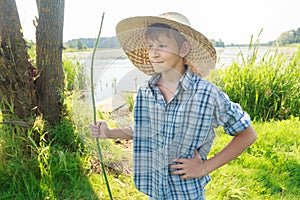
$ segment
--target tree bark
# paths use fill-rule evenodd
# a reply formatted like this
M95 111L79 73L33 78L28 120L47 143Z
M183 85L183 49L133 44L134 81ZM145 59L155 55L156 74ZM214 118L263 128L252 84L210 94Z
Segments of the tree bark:
M36 75L36 70L30 62L25 40L23 39L23 35L15 0L0 0L0 40L1 44L0 53L0 96L1 100L0 108L4 119L9 118L13 115L17 118L27 119L35 113L37 104L36 92L34 83L34 79Z
M37 80L37 86L39 106L44 117L50 124L55 124L60 119L63 106L62 105L62 101L64 86L64 74L62 64L63 37L64 9L64 0L37 0L38 10L39 16L36 34L36 39L37 67L39 71L39 77Z

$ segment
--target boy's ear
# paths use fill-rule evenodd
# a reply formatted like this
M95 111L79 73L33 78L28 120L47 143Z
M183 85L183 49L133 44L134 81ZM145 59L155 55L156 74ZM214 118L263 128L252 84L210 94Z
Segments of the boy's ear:
M183 58L187 56L189 54L191 47L190 43L187 41L185 41L182 45L181 49L180 50L179 55Z

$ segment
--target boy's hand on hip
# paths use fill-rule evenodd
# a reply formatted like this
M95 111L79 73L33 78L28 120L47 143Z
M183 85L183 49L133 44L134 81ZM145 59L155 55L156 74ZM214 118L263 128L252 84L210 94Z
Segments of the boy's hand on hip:
M182 175L180 177L181 179L192 178L199 178L205 175L206 175L203 164L204 162L199 155L198 151L195 151L194 156L193 158L187 158L189 159L184 158L180 158L172 160L172 162L175 162L179 164L172 164L170 165L170 169L174 169L174 171L172 171L172 174L178 175Z

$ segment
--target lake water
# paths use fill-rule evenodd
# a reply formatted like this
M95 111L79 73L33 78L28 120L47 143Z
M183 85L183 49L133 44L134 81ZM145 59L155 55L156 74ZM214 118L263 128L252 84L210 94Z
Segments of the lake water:
M109 50L107 50L104 57L102 56L95 56L94 65L95 101L99 102L118 93L126 91L135 91L140 85L145 83L150 77L137 70L128 59L113 59L109 58ZM216 67L218 68L223 67L229 66L233 62L241 62L241 56L238 55L242 53L245 58L253 53L247 47L227 47L223 48L216 48L217 52L218 59ZM261 57L268 52L270 55L274 54L276 50L281 53L288 58L295 52L297 51L297 48L281 48L263 47L259 47L258 53L258 57ZM90 75L91 56L88 56L81 59L82 64L86 66L87 70L87 74ZM119 57L124 58L124 54L120 53ZM101 51L98 51L97 54L105 54Z

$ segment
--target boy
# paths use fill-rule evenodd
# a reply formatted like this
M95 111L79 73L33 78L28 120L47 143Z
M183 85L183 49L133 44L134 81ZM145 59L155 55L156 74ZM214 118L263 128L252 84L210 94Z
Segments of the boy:
M236 104L230 101L226 95L211 83L203 79L216 64L216 50L205 36L190 27L189 22L184 16L173 12L163 14L158 17L149 16L141 17L134 17L123 20L117 25L117 37L124 51L135 66L144 73L153 76L145 85L139 88L135 102L134 115L134 127L109 129L105 121L98 121L96 125L91 124L91 133L93 137L107 138L134 139L134 179L137 189L146 194L152 199L163 200L200 200L205 199L205 186L210 180L209 173L215 170L234 159L255 142L257 136L250 123L250 117ZM220 152L212 158L207 159L207 155L210 150L215 135L214 128L222 125L226 133L234 136L231 142Z

